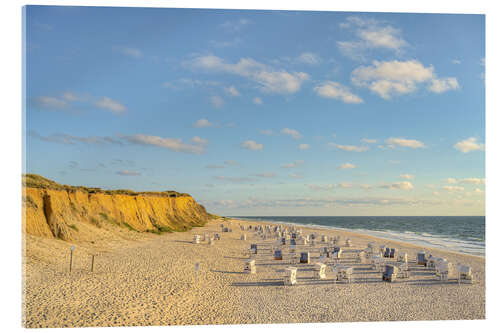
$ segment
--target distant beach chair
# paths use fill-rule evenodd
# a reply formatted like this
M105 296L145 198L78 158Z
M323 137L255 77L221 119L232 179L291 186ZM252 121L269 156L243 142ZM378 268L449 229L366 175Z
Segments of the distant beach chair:
M364 264L366 263L366 252L364 251L360 251L358 254L358 259L359 263Z
M382 271L383 259L380 255L374 255L376 256L372 256L371 261L372 268L379 272Z
M292 233L291 236L292 239L296 239L297 237L297 233Z
M301 252L300 257L300 263L305 263L309 264L310 262L310 257L309 252Z
M334 247L333 252L332 250L332 255L333 259L337 259L337 260L341 258L342 250L340 247Z
M399 262L408 263L408 256L406 252L401 252L403 253L399 253L397 257L397 261Z
M336 278L336 281L347 281L349 284L351 281L353 271L353 267L349 267L342 265L335 265L332 269Z
M315 277L319 279L325 279L326 277L326 266L324 263L318 262L320 263L315 263L314 271L315 273Z
M448 281L449 276L452 274L453 268L452 263L445 260L440 260L435 263L436 275L439 281L440 280L444 281Z
M282 237L281 239L281 243L282 245L286 245L286 237Z
M379 251L381 255L385 257L385 253L387 248L385 245L381 245L379 248Z
M385 250L383 255L386 259L387 258L390 256L390 248L385 248Z
M328 241L328 236L324 235L322 235L322 241L323 243L327 243Z
M395 248L392 248L390 249L389 258L395 258L395 252L396 252Z
M200 235L195 235L193 239L193 243L195 244L199 244L200 242Z
M410 276L409 267L407 263L406 262L402 262L395 266L398 268L398 272L397 277L404 278L409 278Z
M274 251L274 260L282 260L283 258L282 254L282 250L280 249L278 249Z
M253 254L257 254L257 244L251 244L250 249L251 253Z
M320 254L324 254L326 257L330 257L330 255L328 247L323 247L321 251L323 252Z
M247 238L246 234L242 234L240 239L243 240L247 240Z
M474 279L473 278L472 269L470 266L460 265L462 264L457 264L458 278L458 282L460 285L461 281L465 281L471 284L472 284Z
M292 246L296 246L296 241L293 237L291 240L290 238L290 245Z
M426 266L428 261L428 260L425 253L424 252L420 252L418 253L417 254L417 265L422 265Z
M345 242L345 247L349 247L347 248L351 247L351 241L348 237Z
M396 281L398 272L398 268L396 266L392 265L385 265L385 269L383 274L382 276L382 280L392 282Z
M296 284L297 283L296 278L297 268L293 267L287 267L286 269L285 267L284 281L284 285L291 286Z
M213 237L209 237L208 241L208 245L213 245L214 243L214 238Z
M244 267L244 272L251 274L255 274L256 272L255 259L249 259L251 260L247 260Z

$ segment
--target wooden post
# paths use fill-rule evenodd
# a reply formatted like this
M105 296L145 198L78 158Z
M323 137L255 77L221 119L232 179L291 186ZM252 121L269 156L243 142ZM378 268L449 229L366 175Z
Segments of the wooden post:
M73 252L75 248L74 246L71 246L70 253L70 264L69 269L71 273L72 270L72 258Z
M94 266L94 256L96 255L92 255L91 268L91 272L93 272Z

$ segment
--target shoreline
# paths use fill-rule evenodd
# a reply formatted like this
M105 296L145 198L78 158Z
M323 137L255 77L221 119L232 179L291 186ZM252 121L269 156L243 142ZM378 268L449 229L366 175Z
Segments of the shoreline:
M362 230L354 229L350 229L332 226L316 225L309 225L298 223L283 221L276 221L261 219L261 217L255 217L260 219L257 219L254 220L249 217L227 217L228 219L235 220L245 221L251 223L264 223L276 225L284 224L285 225L292 225L297 227L304 228L326 230L332 230L342 232L348 232L354 235L358 235L369 236L377 239L411 245L418 247L428 248L444 252L448 252L454 254L464 255L474 257L481 259L485 259L485 254L481 255L464 252L450 250L445 248L434 246L431 244L423 244L415 242L411 242L399 239L390 238L390 236L385 237L382 235L377 235L371 234ZM382 232L384 231L371 230L374 232ZM422 243L426 243L424 240ZM484 252L486 250L484 247Z

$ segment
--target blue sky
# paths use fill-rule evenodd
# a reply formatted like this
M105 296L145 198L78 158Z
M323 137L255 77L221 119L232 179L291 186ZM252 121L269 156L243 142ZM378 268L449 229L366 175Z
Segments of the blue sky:
M484 15L391 14L331 12L252 11L27 6L26 11L26 172L37 173L65 184L144 190L175 190L189 193L216 215L484 215L485 166L484 149L485 116L484 95Z

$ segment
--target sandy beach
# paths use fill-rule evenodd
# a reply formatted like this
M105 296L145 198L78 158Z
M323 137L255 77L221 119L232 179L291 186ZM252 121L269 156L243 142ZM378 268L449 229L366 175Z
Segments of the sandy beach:
M271 248L277 242L276 238L263 239L251 230L241 231L239 225L265 225L270 223L232 220L232 232L221 232L221 223L228 225L229 220L219 219L189 231L158 235L122 230L120 236L89 242L74 243L26 235L23 273L25 314L23 320L25 327L69 327L225 324L327 322L433 320L485 319L485 258L417 246L344 231L301 227L303 235L316 232L320 235L339 236L342 246L349 237L353 246L345 248L340 263L354 267L352 283L334 282L331 263L327 264L326 279L313 278L313 263L319 260L319 249L323 246L318 240L315 247L298 245L297 253L304 249L311 253L311 264L300 264L285 251L283 261L273 260ZM381 273L371 268L371 264L361 264L356 261L358 251L366 248L368 242L389 246L408 253L411 277L391 283L382 281ZM430 252L433 256L446 258L454 264L460 263L473 267L474 284L458 284L453 274L448 281L439 281L431 269L415 265L416 253L423 250ZM249 258L248 249L252 243L258 244L259 252L255 257L257 274L246 274L243 270L245 261ZM297 267L297 286L283 286L283 269L289 266ZM211 246L206 242L193 244L194 235L219 233L222 237ZM72 269L69 273L70 245L75 245ZM94 269L91 273L91 254L95 255ZM240 239L242 233L246 233L247 240ZM199 271L195 270L195 263L199 263ZM395 259L384 259L389 262Z

